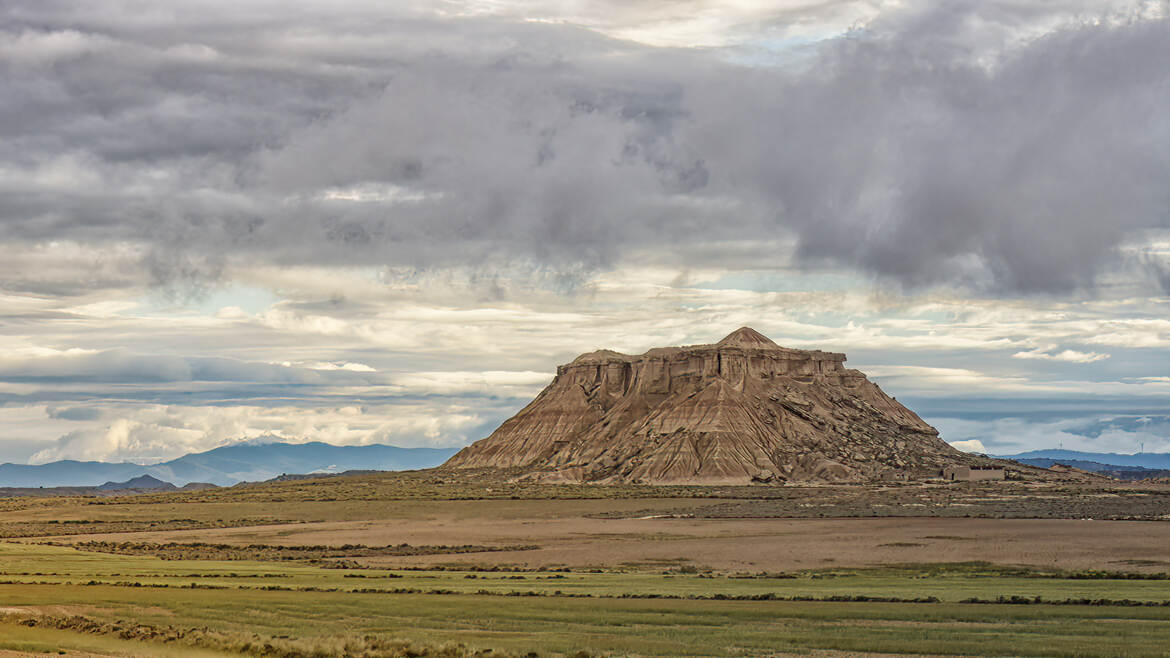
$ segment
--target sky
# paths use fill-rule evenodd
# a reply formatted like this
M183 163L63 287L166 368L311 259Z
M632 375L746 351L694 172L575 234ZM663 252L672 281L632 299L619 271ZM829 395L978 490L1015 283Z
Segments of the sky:
M0 5L0 461L35 463L64 459L152 462L244 440L457 447L485 436L547 385L559 364L599 347L638 353L654 346L709 343L746 324L786 346L837 351L962 448L1004 454L1047 447L1124 453L1170 451L1170 65L1170 3L1074 0L616 2L191 0L185 2L9 0Z

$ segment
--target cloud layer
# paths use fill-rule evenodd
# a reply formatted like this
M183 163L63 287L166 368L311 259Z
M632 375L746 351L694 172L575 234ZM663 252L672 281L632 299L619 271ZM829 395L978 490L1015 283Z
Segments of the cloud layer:
M503 10L493 15L356 5L341 13L303 2L299 14L262 2L242 14L205 2L144 12L117 2L90 9L41 1L8 3L0 13L5 55L0 100L0 237L6 244L69 241L139 250L138 271L156 283L192 284L217 278L232 261L430 267L471 264L489 270L511 260L556 272L567 287L636 249L677 247L768 235L794 241L797 264L855 269L913 286L955 282L985 289L1034 292L1094 286L1108 270L1149 265L1149 282L1158 280L1159 256L1124 255L1118 247L1170 222L1170 121L1163 109L1170 105L1170 23L1161 4L960 2L917 4L870 14L846 2L832 11L757 12L758 26L823 22L836 13L868 16L864 26L834 38L786 49L756 28L713 48L658 48L619 38L624 28L584 17L585 26L527 20ZM752 59L744 44L789 52L789 59ZM4 272L5 285L31 285L15 272ZM628 21L664 19L633 11Z
M61 0L12 0L0 9L0 459L156 459L268 434L294 440L453 446L481 437L535 394L559 364L600 346L636 353L657 345L709 342L746 323L789 346L838 350L963 445L1001 450L1016 433L1034 444L1066 440L1071 427L1166 408L1170 248L1170 24L1167 2L1084 1L679 3L335 3L312 0L74 3ZM1121 446L1166 435L1158 423L1068 441Z

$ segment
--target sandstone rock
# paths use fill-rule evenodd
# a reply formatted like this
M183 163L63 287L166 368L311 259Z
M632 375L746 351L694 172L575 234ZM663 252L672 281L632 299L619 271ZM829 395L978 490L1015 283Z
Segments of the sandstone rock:
M557 369L556 378L532 402L486 438L462 450L448 461L444 468L511 468L523 478L553 482L737 484L768 480L841 482L879 479L893 468L915 475L934 475L947 464L966 463L972 459L938 439L938 432L855 370L844 368L845 354L784 348L746 326L715 344L652 349L639 356L604 350L588 353Z

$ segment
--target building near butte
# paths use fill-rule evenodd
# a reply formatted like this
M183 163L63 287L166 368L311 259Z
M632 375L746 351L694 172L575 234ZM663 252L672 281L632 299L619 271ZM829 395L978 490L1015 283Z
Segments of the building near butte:
M484 468L504 469L516 478L547 482L698 484L734 484L756 482L849 482L936 477L948 466L978 465L979 459L952 448L939 438L937 431L866 378L862 372L844 367L845 354L784 348L746 326L714 344L657 348L636 356L605 350L584 354L557 369L556 377L532 402L487 437L460 451L443 466L449 469Z
M942 474L943 479L953 481L972 481L1005 480L1005 470L1002 466L992 465L956 465L944 468Z

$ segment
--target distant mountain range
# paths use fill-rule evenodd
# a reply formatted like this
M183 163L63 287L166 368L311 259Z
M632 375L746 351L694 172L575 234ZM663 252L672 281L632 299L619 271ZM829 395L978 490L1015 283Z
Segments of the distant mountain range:
M406 448L383 445L355 446L337 446L319 442L299 444L273 442L237 444L186 455L170 461L151 465L64 460L40 465L0 464L0 488L89 487L108 489L148 489L152 486L129 486L145 477L182 487L190 483L208 483L227 487L243 481L263 481L286 475L367 470L391 471L430 468L440 465L455 453L456 449ZM1169 475L1159 471L1170 471L1170 453L1098 453L1053 449L995 456L1045 468L1057 463L1128 479Z
M1135 479L1170 476L1170 453L1138 453L1134 454L1096 453L1056 449L1058 450L1039 450L1010 455L997 455L997 457L1013 460L1034 466L1048 468L1055 464L1061 464L1125 479Z
M145 475L180 486L194 481L229 486L244 481L263 481L282 475L355 470L412 470L438 466L455 453L455 449L405 448L383 445L353 446L337 446L319 442L296 444L275 442L230 445L200 453L189 454L170 461L151 465L64 460L40 465L0 464L0 487L85 487L132 480Z
M1090 462L1118 467L1137 467L1151 469L1170 469L1170 453L1142 453L1130 454L1085 452L1070 450L1054 449L1030 451L1013 455L994 455L997 457L1021 461L1029 459L1048 459L1067 464L1071 460Z

